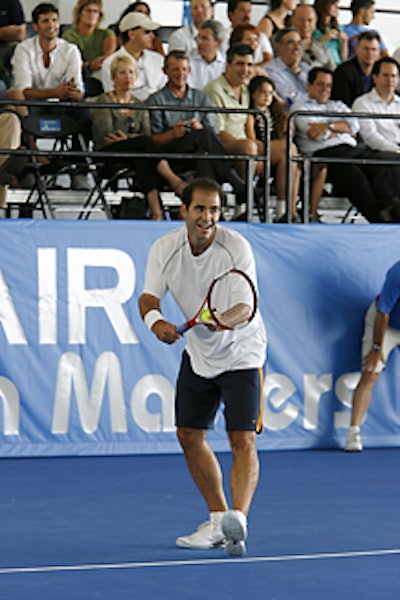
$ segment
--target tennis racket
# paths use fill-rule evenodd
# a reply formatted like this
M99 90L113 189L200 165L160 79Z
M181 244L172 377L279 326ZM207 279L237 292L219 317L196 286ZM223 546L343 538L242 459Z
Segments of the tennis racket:
M177 333L182 334L197 325L205 325L211 330L232 330L246 326L254 317L257 307L257 296L255 287L249 276L244 272L238 269L230 269L213 279L210 285L205 298L200 308L194 317L176 328Z

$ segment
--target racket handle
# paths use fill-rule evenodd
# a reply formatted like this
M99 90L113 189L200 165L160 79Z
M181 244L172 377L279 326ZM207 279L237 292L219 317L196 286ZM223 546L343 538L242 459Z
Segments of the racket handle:
M190 327L188 322L186 322L181 325L176 327L176 331L178 334L183 335Z

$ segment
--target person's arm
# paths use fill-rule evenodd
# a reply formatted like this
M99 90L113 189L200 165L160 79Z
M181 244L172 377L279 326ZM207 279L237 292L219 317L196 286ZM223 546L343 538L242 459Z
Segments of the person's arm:
M257 140L255 132L255 120L254 115L250 114L248 114L246 121L245 127L246 137L255 141Z
M88 61L85 65L90 71L96 71L100 69L105 59L116 51L117 47L117 42L115 34L111 33L106 36L103 42L103 52L101 56L99 56L92 60Z
M26 24L13 24L8 26L0 27L0 41L5 43L14 42L20 42L25 39L26 29Z
M142 317L147 326L157 337L161 341L167 344L172 344L179 340L182 336L177 333L175 325L166 321L161 312L160 302L158 298L148 293L143 293L139 299L139 309Z

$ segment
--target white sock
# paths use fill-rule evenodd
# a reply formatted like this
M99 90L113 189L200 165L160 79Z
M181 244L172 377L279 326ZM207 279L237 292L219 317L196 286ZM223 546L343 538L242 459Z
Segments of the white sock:
M349 431L349 433L359 433L360 431L360 427L358 426L350 426Z
M286 200L278 199L276 205L276 209L275 218L277 218L277 219L281 217L285 214L286 210Z
M220 529L221 527L221 523L222 517L224 513L223 511L214 511L210 512L210 521L213 528Z

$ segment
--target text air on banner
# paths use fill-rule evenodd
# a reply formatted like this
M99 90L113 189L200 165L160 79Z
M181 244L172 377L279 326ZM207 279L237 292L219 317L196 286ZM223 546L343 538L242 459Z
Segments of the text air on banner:
M174 422L174 388L184 340L171 347L161 344L142 322L136 305L142 289L148 251L154 240L179 223L42 221L1 221L0 226L1 265L0 274L0 456L178 452ZM257 438L259 449L281 449L342 446L349 421L351 395L359 377L361 340L364 312L382 285L386 271L400 257L400 228L395 226L286 226L238 224L234 226L251 242L257 262L261 310L268 330L269 348L264 390L265 431ZM399 354L397 348L390 356L387 369L375 389L373 402L363 427L365 446L400 445ZM223 419L220 414L209 438L215 450L227 450ZM171 298L163 300L163 312L172 322L181 323L183 317Z

